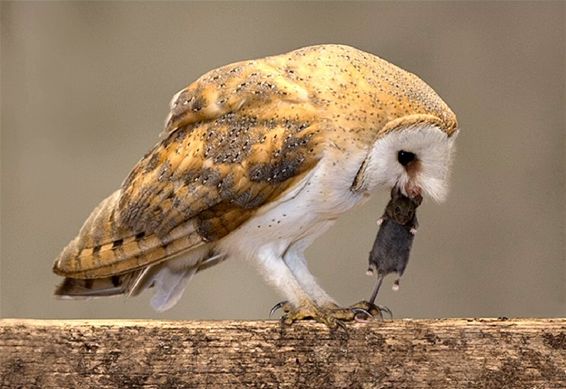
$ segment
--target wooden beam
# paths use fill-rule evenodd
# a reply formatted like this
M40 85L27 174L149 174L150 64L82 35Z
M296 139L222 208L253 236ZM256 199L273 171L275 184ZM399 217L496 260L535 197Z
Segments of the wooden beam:
M397 320L348 325L348 331L329 332L325 326L310 322L302 322L283 329L274 321L171 321L77 320L69 321L0 319L0 387L13 388L110 388L123 387L206 388L230 387L405 388L435 387L442 388L566 388L566 319L483 319Z

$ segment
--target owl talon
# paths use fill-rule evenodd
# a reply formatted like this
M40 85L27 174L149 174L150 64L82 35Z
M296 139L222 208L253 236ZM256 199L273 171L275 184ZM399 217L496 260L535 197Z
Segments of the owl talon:
M354 307L349 308L351 309L354 314L354 320L358 314L362 314L370 318L373 318L373 315L367 310L362 308Z
M392 312L388 307L384 306L377 306L380 311L388 314L390 319L393 319L393 315ZM383 315L381 315L381 318L383 318Z
M368 319L373 318L374 314L364 307L362 306L355 306L343 308L333 304L326 308L331 312L334 317L344 322L349 321L355 321L360 322L362 317Z
M282 301L274 305L271 309L269 313L269 318L271 318L275 313L277 311L282 308L284 312L289 312L292 308L292 307L289 302L285 300L286 301Z
M380 321L384 319L383 314L384 312L388 314L391 319L393 316L391 311L388 307L376 305L367 301L361 301L351 306L351 309L359 309L363 310L356 313L355 320L361 322L366 322L370 320L368 319L379 317ZM361 317L362 314L366 315L363 311L367 313L366 317Z

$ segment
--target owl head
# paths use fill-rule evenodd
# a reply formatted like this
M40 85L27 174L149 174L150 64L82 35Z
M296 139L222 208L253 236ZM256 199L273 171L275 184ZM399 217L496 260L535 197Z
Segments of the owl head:
M445 200L448 189L448 180L454 152L454 145L458 132L455 126L447 127L445 122L432 115L420 114L395 120L387 124L380 132L377 139L370 150L367 160L366 173L366 185L369 190L380 187L393 188L398 187L404 195L411 197L422 195L427 195L437 201Z

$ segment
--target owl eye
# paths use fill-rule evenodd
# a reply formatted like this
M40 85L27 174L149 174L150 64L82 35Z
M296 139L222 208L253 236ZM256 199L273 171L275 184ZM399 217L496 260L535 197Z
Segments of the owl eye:
M406 166L416 158L414 157L416 157L414 153L402 150L400 150L397 157L400 164L404 166Z

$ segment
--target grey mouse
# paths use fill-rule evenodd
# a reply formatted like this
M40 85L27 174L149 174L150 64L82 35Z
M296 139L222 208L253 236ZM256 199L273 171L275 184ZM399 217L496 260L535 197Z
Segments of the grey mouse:
M422 202L422 196L418 196L410 198L402 194L397 188L393 188L391 192L391 199L386 206L384 214L377 222L380 226L369 257L369 263L368 274L371 275L377 272L377 282L369 301L373 305L385 276L391 273L397 273L398 277L394 284L394 289L397 289L399 285L399 279L402 275L407 265L415 234L418 227L418 223L416 213L416 209Z

